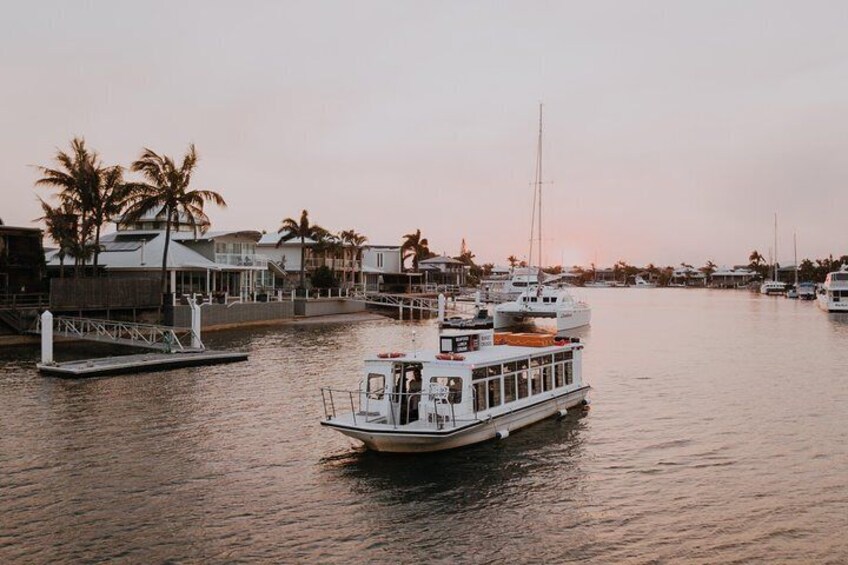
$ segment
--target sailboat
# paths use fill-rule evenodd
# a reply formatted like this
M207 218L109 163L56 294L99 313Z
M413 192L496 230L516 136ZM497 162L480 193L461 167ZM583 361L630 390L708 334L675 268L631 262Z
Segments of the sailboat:
M524 322L529 318L556 318L558 333L590 324L591 309L585 302L575 299L568 291L545 285L542 278L542 191L543 107L539 105L539 127L534 190L534 202L532 212L529 261L533 263L534 231L538 228L538 264L536 268L538 275L538 283L532 286L528 285L515 300L496 306L493 320L495 329L500 329Z
M793 232L794 260L794 285L786 291L786 297L790 299L798 299L799 297L798 263L797 258L797 234Z
M773 280L768 280L763 282L760 287L760 294L768 295L777 294L784 294L786 287L785 283L778 280L777 228L777 215L775 212L774 219L774 258L772 266L773 276Z

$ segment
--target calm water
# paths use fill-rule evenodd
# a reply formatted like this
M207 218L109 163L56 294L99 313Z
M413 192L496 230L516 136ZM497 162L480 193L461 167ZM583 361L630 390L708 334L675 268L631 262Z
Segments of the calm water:
M320 385L352 386L359 380L360 359L366 351L407 348L414 330L425 344L436 334L430 323L373 322L282 327L208 335L208 345L249 349L249 363L141 376L71 382L40 377L33 371L36 349L0 351L0 562L207 562L466 561L481 562L546 561L641 562L684 560L704 563L762 561L847 562L848 553L848 318L824 314L813 304L732 291L587 289L584 294L594 307L592 328L585 332L584 378L593 385L593 409L588 415L541 423L501 441L428 456L389 456L363 452L341 435L320 427Z

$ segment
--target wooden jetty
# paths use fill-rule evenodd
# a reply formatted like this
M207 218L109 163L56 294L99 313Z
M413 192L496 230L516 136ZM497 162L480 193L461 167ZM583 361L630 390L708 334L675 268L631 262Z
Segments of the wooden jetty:
M101 358L55 363L38 363L37 367L40 372L48 375L66 378L80 378L167 370L179 368L246 361L248 357L247 353L239 352L227 352L204 350L196 351L165 353L149 353Z

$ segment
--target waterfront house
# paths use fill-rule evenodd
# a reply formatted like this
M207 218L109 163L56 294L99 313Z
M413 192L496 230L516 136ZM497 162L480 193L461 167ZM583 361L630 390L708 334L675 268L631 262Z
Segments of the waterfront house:
M716 269L710 276L710 286L716 288L734 288L746 286L752 281L760 277L757 273L746 267L739 266L733 267L722 266Z
M705 273L691 266L681 266L676 268L675 268L670 278L669 283L672 286L701 287L705 287L707 282L707 277Z
M455 259L443 255L419 261L419 268L423 275L423 285L452 286L460 287L466 285L467 273L468 269L466 265Z
M361 269L361 278L358 282L362 284L365 290L371 292L407 292L412 285L418 284L422 277L422 273L404 273L402 267L402 250L400 246L378 245L367 245L362 248Z
M172 224L167 262L168 292L176 295L203 294L233 295L242 297L272 290L264 273L268 270L267 262L256 254L256 244L262 234L256 231L206 231L207 225L201 225L196 232L183 216ZM116 218L116 231L101 236L101 252L98 258L99 266L110 279L159 279L164 251L166 223L161 218L149 214L134 222L128 223ZM48 270L57 273L60 265L58 252L54 250L46 253Z

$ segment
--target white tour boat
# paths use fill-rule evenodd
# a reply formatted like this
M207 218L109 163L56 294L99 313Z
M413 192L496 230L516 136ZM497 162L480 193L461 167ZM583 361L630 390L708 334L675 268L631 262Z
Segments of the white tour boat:
M505 329L515 325L523 323L534 318L556 318L558 333L589 325L591 320L591 308L586 302L575 299L567 290L552 288L542 284L535 287L526 289L516 300L497 305L494 310L493 323L494 330Z
M817 300L820 307L827 312L844 312L848 311L848 266L843 265L839 271L828 273L827 277L818 294Z
M552 416L563 416L568 409L588 407L586 396L590 387L582 382L582 346L577 339L555 341L553 336L542 334L496 334L491 330L443 332L439 338L440 350L377 354L365 360L364 375L357 390L349 391L321 388L325 417L321 424L363 442L366 447L376 451L413 453L446 450L497 438L506 438L511 432Z

